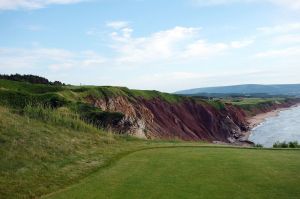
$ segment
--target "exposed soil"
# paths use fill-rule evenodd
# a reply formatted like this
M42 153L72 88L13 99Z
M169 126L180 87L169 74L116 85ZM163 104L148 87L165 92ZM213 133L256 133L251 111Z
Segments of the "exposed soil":
M148 100L141 98L133 100L123 97L119 97L107 99L96 99L91 97L86 100L95 106L107 111L124 113L125 117L114 129L122 133L127 133L141 138L154 139L163 139L172 140L176 139L188 141L204 141L213 142L234 143L240 145L249 145L254 144L247 140L249 129L253 127L251 121L248 117L249 113L238 107L226 103L224 108L218 109L205 102L200 103L194 100L190 99L177 103L173 103L167 102L158 98ZM257 115L261 113L265 113L275 109L289 107L296 103L290 102L285 104L277 104L259 109L251 110L251 115ZM256 122L258 119L252 118Z

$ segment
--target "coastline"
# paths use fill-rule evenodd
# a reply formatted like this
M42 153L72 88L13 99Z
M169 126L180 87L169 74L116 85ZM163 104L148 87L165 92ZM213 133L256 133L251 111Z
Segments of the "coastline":
M249 130L245 132L243 132L243 136L242 136L241 140L248 141L249 141L249 136L251 135L253 128L254 128L266 121L267 118L270 118L278 116L278 114L282 111L288 110L295 107L300 106L300 103L299 103L290 107L284 108L279 108L269 112L257 114L257 115L250 117L247 118L247 121L249 125Z

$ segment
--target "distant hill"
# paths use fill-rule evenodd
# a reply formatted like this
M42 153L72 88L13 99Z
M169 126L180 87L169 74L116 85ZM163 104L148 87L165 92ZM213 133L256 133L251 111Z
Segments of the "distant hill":
M189 95L194 95L194 96L206 94L238 94L257 94L278 95L300 96L300 84L292 84L270 85L248 84L244 84L246 85L236 85L232 86L216 87L196 88L197 89L184 90L176 92L176 94Z

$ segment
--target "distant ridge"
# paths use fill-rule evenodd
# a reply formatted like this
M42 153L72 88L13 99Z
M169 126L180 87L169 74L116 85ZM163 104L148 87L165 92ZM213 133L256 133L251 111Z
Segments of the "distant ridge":
M176 92L176 94L187 95L193 95L195 96L203 94L254 94L261 93L271 95L283 95L296 96L300 96L300 84L284 84L270 85L250 84L246 84L244 85L223 86L221 87L209 87L184 90Z

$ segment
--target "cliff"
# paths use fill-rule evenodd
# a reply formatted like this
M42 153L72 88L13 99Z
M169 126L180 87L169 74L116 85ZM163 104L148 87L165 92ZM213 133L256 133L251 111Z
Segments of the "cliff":
M93 106L108 112L119 112L125 115L117 125L112 126L113 130L122 133L127 133L141 138L154 139L177 139L189 141L197 141L199 140L211 142L218 141L229 143L239 142L244 132L249 130L249 126L247 122L247 118L256 114L273 110L278 108L289 107L297 103L297 100L290 99L270 100L266 100L253 104L248 104L236 105L231 103L227 103L219 101L205 100L189 97L181 97L174 95L166 94L157 92L153 94L154 91L142 91L147 93L132 94L130 89L125 91L126 95L120 93L116 96L107 96L102 89L102 97L96 97L90 94L86 98L87 102Z
M24 108L29 104L32 106L39 105L48 106L54 109L63 107L70 113L86 122L101 128L112 129L115 133L127 134L146 139L164 139L172 140L176 139L190 141L205 141L212 142L216 141L229 143L238 142L243 135L243 132L248 130L247 117L260 113L283 107L288 107L295 104L297 100L278 99L264 100L248 103L242 101L234 102L236 103L217 100L205 100L193 97L187 97L152 91L132 90L122 87L110 87L106 86L102 87L90 86L79 87L75 86L59 86L35 84L4 80L0 80L0 105L8 106L18 110L21 114Z
M92 105L108 112L120 112L124 114L123 119L116 125L112 128L122 133L128 133L138 137L150 139L163 139L198 140L211 141L234 142L241 134L241 132L247 129L246 116L243 110L237 107L228 104L221 107L216 107L205 101L195 100L191 98L187 98L175 103L169 102L158 97L150 99L146 99L142 97L138 97L133 100L122 96L110 98L96 98L88 95L87 101Z

